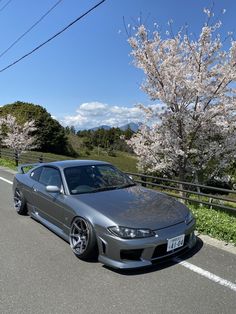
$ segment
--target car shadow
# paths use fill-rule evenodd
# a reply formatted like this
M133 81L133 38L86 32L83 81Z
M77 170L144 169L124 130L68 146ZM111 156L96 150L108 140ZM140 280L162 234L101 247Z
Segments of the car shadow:
M33 217L28 214L29 218L30 218L37 224L39 224L45 228L49 231L50 231L50 233L56 236L57 237L58 237L66 243L69 244L69 241L49 227L41 222L41 221L36 219L36 218ZM74 254L75 258L79 259L83 261L86 261L86 263L90 263L92 264L96 263L98 264L99 262L95 252L95 256L90 256L92 257L88 258L85 260L81 258L80 258ZM96 249L97 251L97 248Z
M186 260L190 258L200 251L202 248L204 244L202 240L198 237L197 236L197 240L196 245L190 250L182 252L184 253L179 253L176 255L169 257L164 258L153 263L153 265L138 268L132 269L117 269L106 265L102 265L102 267L109 270L121 275L128 276L133 276L140 275L157 271L173 266L179 263L178 262L176 258L177 257L182 259L180 260ZM28 215L28 216L32 218L35 222L40 224L51 232L56 236L58 237L58 236L67 243L68 243L68 241L58 234L52 229L45 225L40 221ZM91 257L90 259L86 259L86 262L91 264L95 264L99 263L97 257ZM74 257L78 258L77 256Z
M197 236L197 241L195 247L190 250L181 254L181 252L177 255L167 258L162 259L150 266L142 267L134 269L115 269L105 265L103 265L103 267L117 273L118 274L126 276L133 276L142 275L148 273L150 273L162 270L175 265L178 264L178 259L177 261L176 256L182 260L186 260L190 258L196 254L201 250L204 245L203 241L198 237Z

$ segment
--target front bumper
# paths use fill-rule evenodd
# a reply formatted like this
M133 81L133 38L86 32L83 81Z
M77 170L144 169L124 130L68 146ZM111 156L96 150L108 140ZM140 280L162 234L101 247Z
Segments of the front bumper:
M153 237L137 239L122 239L111 234L108 230L98 233L99 261L108 266L121 269L128 269L149 266L162 259L180 253L184 250L191 249L196 243L196 237L194 233L195 227L195 220L193 220L188 226L184 222L176 225L159 230L155 230L157 235ZM168 240L182 234L185 234L185 240L183 246L174 250L167 252L167 244Z

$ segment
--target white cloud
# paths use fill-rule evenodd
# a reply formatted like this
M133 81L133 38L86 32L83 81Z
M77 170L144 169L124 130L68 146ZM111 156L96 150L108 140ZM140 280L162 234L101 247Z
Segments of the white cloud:
M133 122L143 122L143 112L139 108L135 107L130 107L111 105L106 104L98 102L90 102L88 103L84 103L79 106L74 115L69 115L60 120L61 123L66 126L68 125L70 126L72 125L79 129L88 129L102 125L107 125L113 127L121 126Z
M80 110L89 111L95 110L97 111L101 111L105 109L105 108L109 105L98 102L91 102L89 103L85 103L81 104L78 110L76 111L79 112Z

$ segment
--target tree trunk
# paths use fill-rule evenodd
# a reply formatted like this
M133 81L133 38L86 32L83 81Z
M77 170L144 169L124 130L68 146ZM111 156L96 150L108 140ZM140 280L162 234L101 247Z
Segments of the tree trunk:
M198 184L199 184L199 179L197 171L195 174L195 183ZM200 193L201 191L199 186L197 186L197 192ZM199 194L198 196L198 200L201 200L201 196ZM202 203L199 204L201 208L203 205Z
M185 169L182 167L181 166L179 173L179 180L181 181L185 181ZM186 196L186 192L182 191L179 192L180 197L182 197L181 202L185 203L185 199L184 199ZM184 190L185 188L184 184L183 183L179 183L179 189Z

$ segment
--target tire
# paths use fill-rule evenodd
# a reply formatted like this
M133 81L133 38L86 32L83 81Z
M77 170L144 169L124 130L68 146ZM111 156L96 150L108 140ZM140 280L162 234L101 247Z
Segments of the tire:
M27 210L26 200L25 199L23 194L20 190L16 189L15 188L14 199L14 207L17 213L21 215L26 215L28 211Z
M98 251L96 235L94 229L90 223L88 221L81 217L76 217L73 221L72 225L71 226L69 238L70 242L70 245L73 252L77 257L83 260L91 260L97 258L98 254Z

